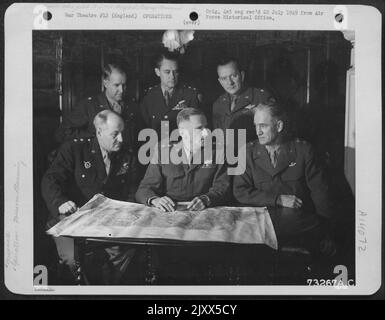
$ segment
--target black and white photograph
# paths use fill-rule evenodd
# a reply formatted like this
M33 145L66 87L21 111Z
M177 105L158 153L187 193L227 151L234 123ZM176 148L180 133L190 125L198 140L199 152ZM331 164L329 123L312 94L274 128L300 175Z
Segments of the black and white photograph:
M15 40L15 21L5 20L5 33L14 35L6 44L5 98L5 179L10 187L5 189L5 274L8 279L24 271L15 290L21 293L27 280L39 294L71 293L172 294L339 294L372 291L378 282L379 270L381 217L378 179L373 173L380 164L377 150L381 93L376 81L380 73L374 66L379 60L379 48L361 46L377 36L358 22L355 6L192 5L155 4L31 5L33 26L18 29L28 37L25 54ZM28 91L15 87L15 76L23 68ZM12 145L6 137L13 133L20 143ZM375 20L379 17L368 6L366 14ZM19 8L15 5L7 13L10 18ZM16 64L18 55L25 57L26 63ZM22 109L10 108L25 101ZM34 269L25 272L28 264Z
M346 87L351 69L353 35L337 31L253 31L165 30L135 31L34 31L33 36L34 244L34 264L48 266L49 284L69 284L142 285L250 285L305 284L309 280L332 279L335 265L345 266L350 280L354 278L354 148L345 145L350 113ZM169 219L186 210L198 215L209 208L223 215L223 220L203 221L196 228L224 229L222 233L241 232L233 243L227 242L228 234L201 240L198 234L185 242L166 238L108 239L92 238L93 233L69 233L70 237L46 235L44 231L78 210L97 194L104 194L107 198L137 203L153 208L151 215L163 215ZM181 164L142 164L137 152L144 142L138 141L139 132L147 127L159 132L161 120L165 122L171 130L191 121L188 128L227 129L246 129L246 155L237 154L246 159L246 171L242 174L231 176L218 164L214 170L197 165ZM225 216L222 207L267 207L279 248L271 248L265 243L247 243L249 220L243 221L237 210ZM173 221L156 226L154 221L144 221L131 220L127 227L138 224L142 227L173 228L194 228L192 223ZM99 126L106 126L105 133L110 134L121 127L122 138L116 139L119 150L113 149L115 140L97 134ZM119 154L124 150L113 171L113 156L108 165L103 162L103 153ZM101 216L106 230L121 221L108 221ZM185 210L176 209L176 202L188 202ZM108 128L108 119L118 123ZM274 149L281 150L273 159ZM182 213L184 219L195 219ZM102 222L95 220L96 229ZM161 230L159 237L167 231Z

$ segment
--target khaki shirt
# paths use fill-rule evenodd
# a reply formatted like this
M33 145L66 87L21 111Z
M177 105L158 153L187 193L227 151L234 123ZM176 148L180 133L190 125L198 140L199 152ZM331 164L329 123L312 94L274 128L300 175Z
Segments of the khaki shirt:
M209 198L211 206L223 205L227 202L230 191L230 182L227 173L227 166L224 164L215 164L216 153L214 151L212 158L203 158L200 164L195 164L196 160L190 165L182 163L178 164L171 163L167 164L156 163L148 166L146 174L141 182L136 195L137 201L147 205L150 198L167 196L176 201L191 201L194 197L205 195ZM168 145L170 153L173 146L174 146L184 153L181 141L180 143ZM187 163L186 155L185 157L185 163Z

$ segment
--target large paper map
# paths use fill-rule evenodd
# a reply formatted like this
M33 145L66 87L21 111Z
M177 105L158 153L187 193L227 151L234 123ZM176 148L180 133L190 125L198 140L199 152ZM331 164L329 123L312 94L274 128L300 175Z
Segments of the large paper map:
M221 207L209 208L202 211L178 211L168 213L140 204L112 200L98 193L87 203L75 213L67 217L46 232L54 236L62 236L96 238L125 238L148 239L162 239L188 241L223 242L251 244L265 244L277 250L277 241L274 229L267 208L247 207Z

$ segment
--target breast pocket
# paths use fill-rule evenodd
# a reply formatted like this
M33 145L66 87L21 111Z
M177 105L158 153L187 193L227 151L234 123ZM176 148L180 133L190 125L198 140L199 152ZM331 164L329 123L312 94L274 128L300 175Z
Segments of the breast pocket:
M166 187L169 192L177 191L181 191L183 188L183 183L185 179L185 173L182 166L169 165L165 165L167 166L164 166L164 175L166 178L167 183Z
M301 181L305 179L304 173L304 169L298 164L292 163L286 170L282 172L281 176L281 180L284 181Z
M258 174L254 174L253 178L254 186L256 189L263 191L265 191L271 188L272 186L272 177L271 177L267 175L260 175L257 173Z

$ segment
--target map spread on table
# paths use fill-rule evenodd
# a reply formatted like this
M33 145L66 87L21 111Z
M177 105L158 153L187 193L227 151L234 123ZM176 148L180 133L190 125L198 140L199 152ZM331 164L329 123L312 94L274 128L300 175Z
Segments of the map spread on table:
M278 247L274 228L266 207L218 207L210 208L200 211L182 211L166 212L140 204L113 200L98 193L75 213L67 217L46 232L54 236L63 236L97 238L126 238L149 239L163 239L187 241L208 241L250 244L265 244L275 249ZM176 208L183 208L187 207L182 205Z

